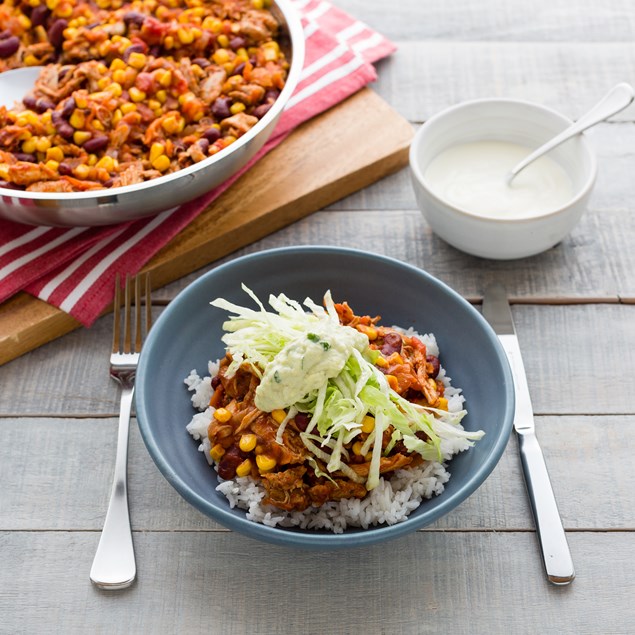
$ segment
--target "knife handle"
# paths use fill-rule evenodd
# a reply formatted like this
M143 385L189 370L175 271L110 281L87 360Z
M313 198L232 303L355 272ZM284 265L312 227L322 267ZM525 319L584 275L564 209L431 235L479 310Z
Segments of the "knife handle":
M534 432L530 430L519 430L518 435L519 447L524 476L538 536L548 580L555 585L567 585L574 579L575 575L572 559L549 477L543 454Z

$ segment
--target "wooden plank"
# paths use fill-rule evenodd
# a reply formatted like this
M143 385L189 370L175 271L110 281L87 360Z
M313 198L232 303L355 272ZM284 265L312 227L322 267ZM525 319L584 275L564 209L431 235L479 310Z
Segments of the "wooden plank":
M0 531L49 530L74 531L101 530L108 502L116 445L116 419L26 419L0 419L3 444L0 453L0 480L4 485L1 500ZM635 416L579 417L539 417L537 432L544 452L565 528L575 530L635 530L633 511L635 507L635 465L631 459L632 449L622 440L635 430ZM426 530L492 530L496 531L531 530L533 526L514 437L493 474L477 492L456 509ZM160 474L146 451L137 428L133 424L130 439L129 486L133 529L140 531L226 531L222 527L187 504ZM175 434L186 434L184 429L175 424ZM56 514L51 514L50 501L56 501ZM606 483L611 483L611 496L606 495Z
M413 128L367 87L322 115L308 122L296 130L279 146L262 159L152 259L145 269L152 272L153 286L161 286L299 219L404 166L407 162L407 152ZM22 295L0 307L0 365L77 327L77 322L64 313L28 296ZM367 129L381 129L385 132L380 139L368 136Z
M635 63L635 42L555 42L495 42L397 41L398 49L394 55L379 63L378 92L401 113L412 122L422 122L443 109L460 102L477 98L500 97L524 99L552 107L574 120L594 105L611 86L630 77ZM633 121L635 117L635 105L632 105L614 118L621 121Z
M231 258L269 248L296 245L327 244L360 249L394 257L419 267L446 282L465 297L480 298L486 285L495 277L505 283L509 291L517 300L525 302L585 302L596 299L612 302L635 296L635 251L631 248L635 231L635 214L610 211L587 212L571 233L559 245L537 256L513 261L496 261L477 258L458 251L433 234L420 212L383 210L370 212L320 212L285 229L234 253ZM154 298L166 303L179 291L212 267L205 267L158 291ZM547 271L549 275L536 275L537 270Z
M519 306L513 308L536 413L541 414L602 414L635 413L635 396L632 390L632 378L635 374L635 331L632 326L635 315L635 305L607 305ZM111 318L103 317L89 330L81 330L70 334L61 342L55 341L43 348L0 368L0 416L61 414L68 415L115 415L118 411L117 390L107 375L107 359L111 338ZM484 275L483 281L495 279L493 275Z
M266 545L237 535L190 532L135 533L139 579L130 589L120 592L101 592L89 585L88 574L99 536L96 532L19 532L0 535L4 560L0 575L2 626L5 633L198 633L232 635L258 633L349 634L359 632L388 635L450 632L457 635L524 633L561 633L567 635L604 633L625 634L632 631L627 590L635 586L632 562L635 557L635 537L629 533L573 533L568 536L578 575L572 586L557 588L546 583L533 533L470 533L432 532L415 534L395 542L335 553L297 551Z
M608 0L600 5L593 0L528 0L522 3L503 0L490 0L486 3L475 3L470 0L455 0L451 3L437 2L433 0L401 0L398 11L394 11L387 20L385 5L364 0L334 0L336 4L364 21L393 40L514 41L542 42L546 41L589 42L632 42L635 38L635 18L630 0Z

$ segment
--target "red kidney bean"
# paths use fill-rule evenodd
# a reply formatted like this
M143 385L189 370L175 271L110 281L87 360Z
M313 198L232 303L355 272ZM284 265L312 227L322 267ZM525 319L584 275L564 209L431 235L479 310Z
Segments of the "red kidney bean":
M306 431L310 418L307 413L300 412L295 415L294 421L297 428L301 431Z
M72 175L73 171L71 165L65 162L61 162L58 168L58 172L63 176L67 176Z
M159 45L155 45L150 48L150 49L148 54L153 57L159 57L161 52L160 46Z
M35 110L40 113L44 113L48 110L55 110L55 105L49 98L43 97L36 100L35 106Z
M218 473L221 478L226 479L233 479L236 475L236 469L248 455L240 450L237 446L231 446L221 458L218 467Z
M35 110L37 107L37 100L34 96L30 95L28 95L23 98L23 103L27 108L31 110Z
M0 31L0 40L3 40L8 38L12 36L12 32L8 29L3 29L5 30Z
M4 59L9 57L18 51L20 44L19 38L15 36L12 36L7 38L0 41L0 58Z
M220 376L216 375L211 380L211 385L214 390L220 385L221 381Z
M429 354L426 358L427 362L432 365L432 372L428 373L431 378L436 378L438 375L440 369L440 365L438 357Z
M94 153L107 147L108 146L109 138L107 135L97 134L90 139L85 142L82 147L86 152L90 153Z
M63 33L68 25L68 20L61 18L59 18L52 23L47 32L49 41L55 48L61 48L64 40Z
M221 131L216 128L210 127L203 132L203 137L211 143L213 143L219 139L221 135Z
M103 186L107 188L112 187L113 183L114 185L114 179L112 178L110 178L103 182Z
M33 163L37 163L37 159L35 155L34 154L18 152L14 152L12 153L18 161L23 161Z
M74 133L74 128L68 123L63 121L58 124L54 124L59 135L63 137L64 139L69 140L73 137Z
M386 355L390 355L395 352L400 353L402 346L402 340L401 336L397 333L393 332L388 332L384 337L384 341L381 350L382 354Z
M229 45L231 49L235 51L235 50L245 47L246 43L246 41L243 37L239 36L235 36L229 41Z
M64 103L62 109L60 113L63 119L68 119L72 114L76 108L76 103L74 97L69 97Z
M203 70L211 65L211 62L205 58L204 58L198 57L200 58L195 58L192 63L199 65Z
M123 60L127 62L129 58L132 53L145 53L147 49L147 45L139 43L136 43L126 48L122 56Z
M2 180L0 180L0 188L2 188L14 190L21 190L24 188L21 188L21 187L6 181Z
M129 11L123 15L123 20L127 25L134 24L138 26L142 26L144 21L146 17L145 15L137 11Z
M265 101L275 101L278 97L280 95L280 91L276 89L270 89L265 92L265 93L264 97Z
M44 24L49 14L49 10L45 4L42 4L32 9L30 19L33 27L40 26Z
M225 119L231 115L230 108L231 99L224 97L220 97L215 100L211 108L212 114L219 119Z
M273 103L266 103L258 106L253 110L251 114L259 119L261 119L272 107Z
M244 62L240 64L232 71L231 75L241 75L245 67L245 63Z
M203 137L204 138L199 139L197 143L201 149L201 151L205 154L207 154L209 147L210 143L209 140Z

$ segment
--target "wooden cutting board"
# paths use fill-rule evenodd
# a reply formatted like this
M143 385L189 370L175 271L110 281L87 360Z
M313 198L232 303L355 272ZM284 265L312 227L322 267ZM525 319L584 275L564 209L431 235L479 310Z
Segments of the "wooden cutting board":
M411 125L369 89L365 88L337 106L299 127L279 146L265 156L156 255L143 270L151 272L153 288L158 288L204 266L382 178L407 164L408 149L413 132ZM0 305L0 365L7 362L81 326L76 320L60 310L25 293L20 293Z

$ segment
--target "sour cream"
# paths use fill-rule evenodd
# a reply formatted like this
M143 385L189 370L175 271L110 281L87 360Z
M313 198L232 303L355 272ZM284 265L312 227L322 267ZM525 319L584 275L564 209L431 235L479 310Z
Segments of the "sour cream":
M338 375L355 349L362 352L368 348L368 337L353 328L336 324L324 319L322 323L313 325L311 331L301 333L297 338L289 342L267 365L263 376L255 394L255 405L264 412L285 408L301 400L310 392L321 387L329 379Z
M424 176L430 190L437 196L453 206L478 215L493 218L528 218L558 209L570 202L573 197L573 185L570 177L556 161L546 155L536 160L517 175L509 186L506 182L506 177L517 164L531 153L532 149L515 143L500 141L479 141L455 145L438 154L427 167Z

